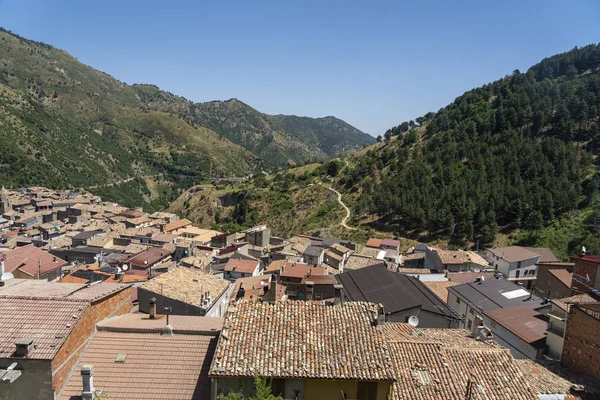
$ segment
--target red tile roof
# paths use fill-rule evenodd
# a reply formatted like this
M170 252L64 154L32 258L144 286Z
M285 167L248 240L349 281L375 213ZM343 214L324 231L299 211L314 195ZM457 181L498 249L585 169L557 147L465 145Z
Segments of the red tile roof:
M595 263L599 263L600 265L600 255L581 255L579 256L572 256L571 259L578 260L589 261Z
M460 284L464 283L475 282L477 278L484 277L485 280L494 278L494 273L480 272L448 272L446 275L449 281L455 282Z
M234 259L229 259L225 266L225 272L231 272L233 271L241 273L252 274L256 270L259 265L259 261L252 260Z
M163 248L151 247L139 253L134 255L125 261L127 264L131 264L131 266L141 269L145 269L150 267L161 260L166 258L173 253Z
M315 266L311 265L288 262L283 267L280 273L280 277L293 278L305 278L310 272L310 275L324 275L325 271L324 267L320 266Z
M547 322L541 318L541 314L527 306L523 305L501 308L485 312L486 315L520 338L527 343L532 344L540 340L545 339L546 335Z
M568 271L565 269L552 269L548 271L548 272L554 276L567 287L570 288L572 283L573 273Z
M89 302L42 299L10 298L0 298L0 358L12 358L16 348L15 341L24 338L33 338L35 348L27 358L32 359L53 359L67 337L77 324L80 318L88 306Z
M376 248L380 248L382 241L381 239L371 238L366 242L366 246L369 247Z
M137 333L98 332L92 340L67 383L60 400L79 400L82 389L80 370L83 365L94 365L94 385L97 390L102 390L102 395L112 400L173 400L210 399L210 381L208 377L208 367L214 351L217 339L213 336L197 335L165 335ZM125 354L125 362L115 362L119 354Z
M398 240L390 239L383 239L381 243L381 245L393 247L398 247L400 246L400 242Z
M5 267L7 272L12 272L17 269L22 272L30 276L37 276L38 272L44 274L67 264L67 262L47 252L32 245L26 245L28 246L18 247L13 250L8 251L4 253L6 257Z
M188 226L192 224L192 222L186 219L181 219L165 225L164 231L168 233L169 232Z

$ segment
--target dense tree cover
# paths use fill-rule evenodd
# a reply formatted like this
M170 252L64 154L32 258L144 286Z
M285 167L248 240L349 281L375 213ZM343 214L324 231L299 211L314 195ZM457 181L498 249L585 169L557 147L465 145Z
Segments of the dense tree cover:
M591 152L596 152L600 136L600 45L591 45L546 59L523 74L518 71L500 80L464 94L439 112L416 119L418 125L426 123L425 128L418 128L424 140L419 142L412 120L391 129L390 134L404 136L385 148L367 153L350 171L344 182L350 191L359 183L363 190L354 210L360 214L373 213L398 218L406 228L434 231L466 238L472 240L477 237L489 242L494 238L500 226L521 227L536 230L554 218L589 203L598 186L597 179L590 180Z

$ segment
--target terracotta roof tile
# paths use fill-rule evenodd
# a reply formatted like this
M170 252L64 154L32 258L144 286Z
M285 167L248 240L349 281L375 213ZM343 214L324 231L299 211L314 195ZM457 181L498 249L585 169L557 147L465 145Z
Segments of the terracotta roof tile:
M165 225L164 231L168 233L169 232L177 230L190 225L192 224L192 222L186 219L181 219Z
M235 271L235 272L251 274L256 270L259 265L259 261L240 259L236 259L232 258L225 264L225 271L230 272Z
M409 324L385 323L384 328L397 378L393 388L392 399L429 400L464 400L469 378L473 381L473 399L528 399L535 400L537 396L527 382L509 351L496 344L480 342L469 337L469 331L454 329L424 329L412 328Z
M35 348L27 358L31 359L52 359L58 351L69 334L76 325L89 304L88 302L41 299L9 298L0 298L0 358L11 358L16 348L15 343L18 339L27 338L33 338Z
M325 270L323 266L316 266L307 264L287 262L283 267L280 273L280 277L293 278L302 278L308 275L325 275Z
M130 285L125 284L101 282L89 286L85 284L56 282L50 282L42 280L22 279L12 279L5 282L4 287L0 288L0 298L25 298L48 299L66 299L93 302L113 294L130 287Z
M272 304L238 301L230 305L210 372L211 376L250 377L254 376L326 379L345 379L375 381L394 381L388 352L381 329L373 325L378 307L374 304L359 302L349 302L337 307L315 302L301 301L285 301Z
M435 294L442 300L447 304L448 294L448 287L454 286L460 283L454 282L446 281L442 282L434 281L425 281L424 284Z
M210 381L208 377L208 370L217 339L213 336L193 335L183 335L163 336L155 334L98 332L92 340L67 384L60 398L62 400L79 400L82 388L80 371L83 365L94 365L94 385L97 390L102 390L102 395L112 400L175 400L210 399ZM118 354L126 354L124 363L115 361Z
M67 264L66 261L54 256L51 254L32 245L26 245L28 246L18 247L13 250L5 252L6 260L5 265L6 271L11 272L17 269L31 276L37 276L38 272L42 274L53 270Z
M573 273L565 269L550 269L548 272L558 279L561 282L567 287L570 288L572 283Z
M174 299L190 304L197 305L201 304L201 300L202 292L210 292L210 296L215 299L224 291L229 287L229 282L223 279L215 277L209 273L194 269L179 267L173 270L160 275L140 285L139 288L147 290L156 293L160 293L165 296Z
M526 359L515 360L519 368L534 391L539 394L568 394L573 383L566 380L555 374L543 366L532 360Z
M366 242L366 246L368 247L377 248L377 249L381 246L382 242L382 240L381 239L371 238Z

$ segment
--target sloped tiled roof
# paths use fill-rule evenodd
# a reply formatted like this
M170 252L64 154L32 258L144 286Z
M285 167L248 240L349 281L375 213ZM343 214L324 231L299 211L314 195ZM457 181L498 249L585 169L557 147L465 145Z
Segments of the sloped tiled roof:
M190 304L197 305L201 304L201 298L204 292L210 292L210 296L215 299L228 288L229 282L223 279L213 276L209 273L200 270L181 267L179 267L160 275L142 284L138 288L161 294L166 297L174 299Z
M230 272L234 271L240 273L245 273L252 274L256 270L259 265L259 261L250 260L242 259L238 259L230 258L225 267L225 271Z
M89 302L94 302L132 286L127 284L102 282L91 285L76 283L50 282L49 281L28 279L12 279L5 282L5 286L0 288L0 298L18 297L25 298L48 299L64 299L77 300Z
M17 269L30 276L37 276L38 272L43 274L58 268L66 264L66 261L54 256L51 254L32 245L26 245L28 246L18 247L13 250L4 253L6 257L5 267L8 272L12 272Z
M555 277L568 288L570 288L572 283L573 273L565 269L551 269L547 271Z
M373 324L377 314L377 305L361 302L350 302L336 307L317 302L299 301L285 301L272 304L238 301L230 305L210 372L210 376L241 377L263 376L296 379L322 379L374 381L393 381L394 377L382 330Z
M0 358L12 358L16 348L15 341L24 338L33 338L35 349L28 355L28 359L52 359L56 354L90 303L82 301L71 301L44 299L10 298L0 298Z
M167 224L165 225L164 232L170 232L184 227L192 224L192 222L186 219L182 219Z
M469 337L469 331L457 329L426 329L412 328L409 324L395 323L385 323L384 328L397 379L394 384L391 399L396 400L464 400L470 377L473 384L473 400L496 399L535 400L537 397L518 367L509 350L492 343L478 341Z
M510 307L497 309L485 312L486 315L520 338L524 341L530 344L536 344L543 346L545 342L547 323L541 314L534 310L524 305L519 305ZM543 341L542 344L538 342Z
M534 391L539 394L568 394L573 383L572 383L555 374L548 369L534 361L529 359L520 359L515 360L519 368Z
M83 365L94 365L94 385L97 390L102 390L102 396L112 400L169 400L210 399L210 382L208 372L217 339L213 336L199 335L166 335L139 333L98 332L89 345L62 393L61 400L79 400L82 392L80 371ZM125 362L115 362L119 354L125 354Z

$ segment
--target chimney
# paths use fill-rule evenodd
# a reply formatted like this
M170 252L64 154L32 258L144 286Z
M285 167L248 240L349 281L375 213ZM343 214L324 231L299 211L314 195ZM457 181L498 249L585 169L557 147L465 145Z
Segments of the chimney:
M383 326L385 322L385 317L384 308L382 304L379 304L378 307L377 313L376 326Z
M149 301L149 319L156 319L156 300L158 300L154 297L152 297Z
M263 297L263 301L266 302L270 303L274 303L277 301L276 286L277 285L276 281L269 281L269 286L267 291Z
M16 356L21 357L27 357L34 349L34 344L33 346L34 339L32 338L22 338L20 339L19 339L15 342L16 348L15 352Z
M237 299L246 297L245 296L245 289L243 283L244 282L240 283L240 288L239 286L238 292L236 297Z
M81 396L82 400L94 400L97 394L94 388L93 381L93 365L84 365L81 370L83 388Z
M334 301L333 305L336 306L340 306L342 303L343 305L342 293L343 285L341 284L335 284L334 287Z
M311 301L313 300L314 286L314 282L312 281L307 281L306 284L306 299L307 301Z

